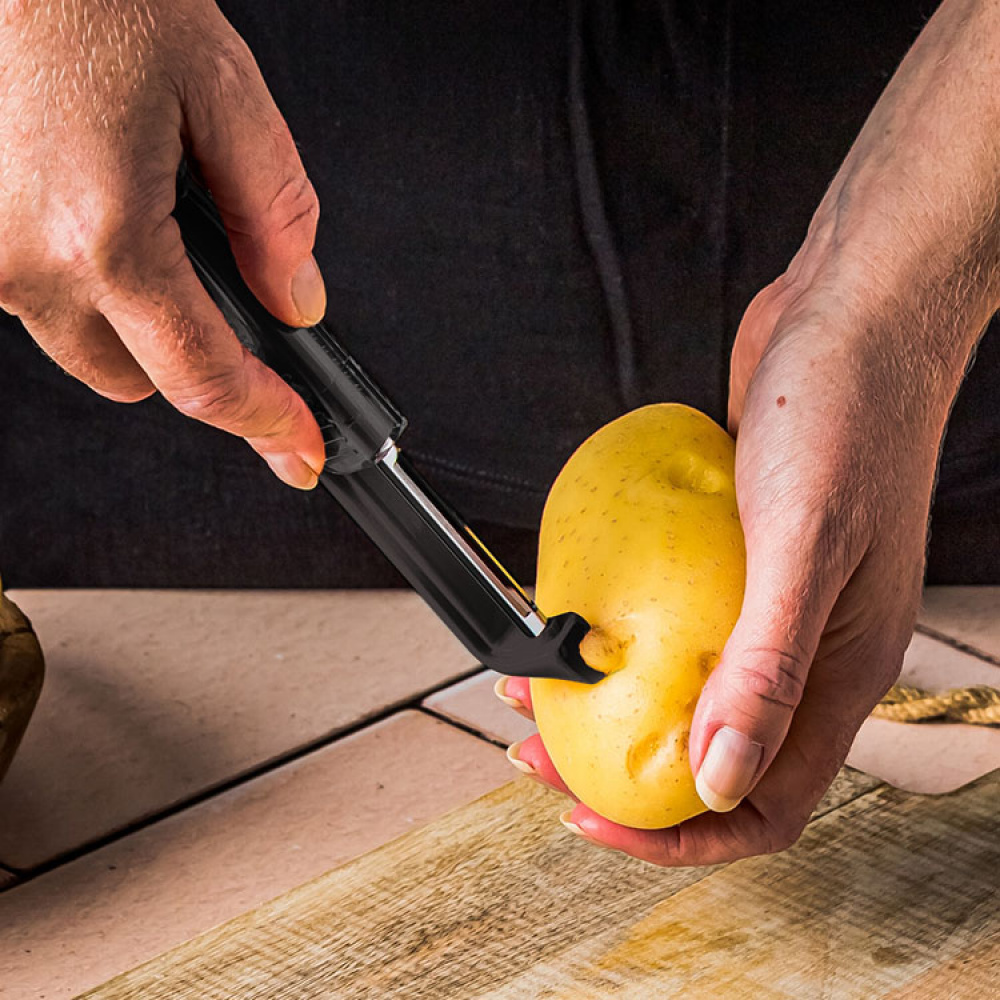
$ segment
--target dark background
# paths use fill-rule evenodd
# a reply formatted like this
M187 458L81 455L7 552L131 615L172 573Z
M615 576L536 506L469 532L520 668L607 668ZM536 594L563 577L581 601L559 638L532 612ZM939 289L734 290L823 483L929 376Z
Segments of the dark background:
M226 0L221 6L249 43L294 134L323 204L317 255L328 283L330 323L411 420L403 443L416 462L518 576L532 579L535 533L547 488L572 450L597 427L634 405L659 400L682 400L724 421L728 353L741 313L755 292L782 271L804 235L809 218L878 95L934 5L908 2L620 3L426 0L422 3ZM103 401L44 359L15 320L0 315L3 360L0 369L0 563L9 586L331 587L395 585L399 578L324 493L305 495L279 484L244 443L179 416L158 398L127 407ZM1000 408L992 404L1000 372L1000 337L989 333L952 416L933 515L930 582L1000 582ZM608 298L601 278L618 271L624 295ZM611 242L593 252L605 224Z

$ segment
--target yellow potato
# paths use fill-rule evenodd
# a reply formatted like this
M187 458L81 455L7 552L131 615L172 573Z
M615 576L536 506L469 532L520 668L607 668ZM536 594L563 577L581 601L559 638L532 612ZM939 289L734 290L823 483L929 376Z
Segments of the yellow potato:
M632 827L652 829L673 825L706 810L696 792L688 756L688 740L696 701L739 615L745 580L745 552L734 487L734 441L706 415L680 404L656 404L628 413L595 433L572 455L548 494L541 527L537 584L538 605L547 615L576 610L593 626L580 649L586 662L608 675L594 685L538 678L531 680L532 703L541 737L559 773L579 799L607 819Z

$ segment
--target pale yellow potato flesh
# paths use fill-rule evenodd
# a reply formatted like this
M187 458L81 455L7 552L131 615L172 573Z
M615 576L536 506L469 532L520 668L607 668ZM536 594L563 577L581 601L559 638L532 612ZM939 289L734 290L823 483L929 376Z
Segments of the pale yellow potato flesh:
M594 685L537 678L530 681L534 713L543 742L561 777L580 800L605 818L630 827L653 829L671 826L706 810L695 789L688 756L688 742L694 709L705 680L714 667L740 612L745 580L745 550L734 490L734 440L708 416L681 404L656 404L628 413L595 433L568 460L549 493L541 524L536 597L540 608L549 615L575 610L593 626L581 647L585 661L608 675Z

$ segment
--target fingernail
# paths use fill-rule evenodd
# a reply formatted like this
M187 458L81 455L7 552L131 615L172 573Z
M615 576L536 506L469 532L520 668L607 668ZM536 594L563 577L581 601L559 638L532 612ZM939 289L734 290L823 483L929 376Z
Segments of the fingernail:
M501 676L495 684L493 690L496 697L509 707L516 709L523 709L525 706L519 701L506 695L506 689L507 677Z
M311 256L302 263L292 279L291 292L294 303L302 318L304 325L313 326L322 319L326 309L326 293L324 283L315 257Z
M570 818L573 810L571 809L562 813L559 818L564 827L572 833L587 840L588 836L583 829L573 822Z
M508 747L506 754L508 761L517 769L523 773L534 776L536 773L535 769L528 763L519 759L518 754L524 741L523 740L515 743Z
M726 812L735 808L747 793L759 766L763 752L763 746L750 740L747 736L729 727L722 727L713 736L695 780L696 789L701 799L710 810L717 812Z
M318 479L316 473L295 453L269 453L262 456L275 475L289 486L308 491L316 486Z

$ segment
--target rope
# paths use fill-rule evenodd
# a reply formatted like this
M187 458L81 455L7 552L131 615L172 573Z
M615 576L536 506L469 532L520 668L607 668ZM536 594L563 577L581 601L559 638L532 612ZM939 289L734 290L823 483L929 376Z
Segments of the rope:
M903 685L894 685L872 712L873 717L911 723L939 720L980 725L1000 726L1000 690L985 686L976 686L933 694L920 689Z

